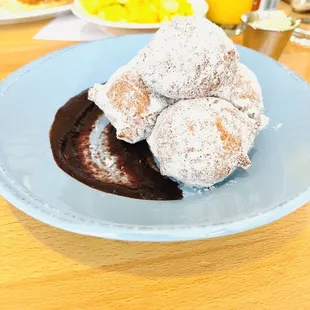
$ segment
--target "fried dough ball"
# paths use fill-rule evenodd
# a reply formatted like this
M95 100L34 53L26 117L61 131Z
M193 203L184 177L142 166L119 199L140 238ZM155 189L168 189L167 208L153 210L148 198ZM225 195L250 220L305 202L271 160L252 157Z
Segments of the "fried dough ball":
M230 103L221 99L208 97L210 98L182 100L167 108L159 115L152 133L147 141L153 154L158 160L161 174L167 176L172 177L188 186L199 187L209 187L225 179L234 171L236 167L241 167L247 169L251 164L248 153L252 146L258 130L256 122L240 111Z
M176 19L159 29L151 41L145 48L141 50L138 56L139 70L145 83L154 91L169 98L182 99L205 97L208 92L217 90L224 84L232 81L237 69L237 64L239 59L239 55L233 43L226 35L222 29L206 19L201 17L187 17Z
M109 80L105 85L97 84L89 90L89 99L93 101L100 109L104 111L105 115L111 123L116 129L118 139L123 140L129 143L135 143L145 139L149 136L155 124L158 114L167 106L168 102L161 96L152 93L150 89L143 82L140 75L135 69L130 66L124 66L119 69Z
M230 102L238 109L249 116L250 118L254 119L260 123L261 128L265 126L268 122L268 118L264 114L264 109L262 93L260 85L255 75L248 67L243 64L239 63L238 66L237 72L233 81L230 85L227 85L214 92L212 92L208 95L220 98L226 100Z

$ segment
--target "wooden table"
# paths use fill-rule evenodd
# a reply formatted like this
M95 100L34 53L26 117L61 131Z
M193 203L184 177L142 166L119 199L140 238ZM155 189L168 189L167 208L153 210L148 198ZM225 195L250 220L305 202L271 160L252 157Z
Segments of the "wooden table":
M310 309L310 203L292 214L268 226L237 235L210 240L183 243L165 244L133 243L112 241L72 234L45 225L27 216L0 198L0 310L47 310L65 309L72 310L85 309L90 310L145 309L186 310L229 309L264 309L287 310ZM33 41L32 36L47 22L39 22L30 24L0 27L0 80L22 65L51 51L73 44L68 42ZM310 82L310 50L289 43L280 60ZM235 42L240 42L240 38L236 38Z

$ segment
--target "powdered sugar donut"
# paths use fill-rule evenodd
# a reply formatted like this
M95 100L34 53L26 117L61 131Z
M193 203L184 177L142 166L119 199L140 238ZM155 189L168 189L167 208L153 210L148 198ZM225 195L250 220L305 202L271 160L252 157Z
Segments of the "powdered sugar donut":
M207 187L219 182L228 177L236 167L241 167L247 169L251 164L248 153L253 144L258 130L256 122L237 109L230 103L224 100L215 98L205 98L203 99L182 100L164 110L158 117L152 133L147 140L151 150L159 162L161 174L172 177L185 184L190 186Z
M231 82L236 72L239 55L233 43L226 35L222 29L206 19L201 17L187 17L176 19L159 29L149 44L139 52L138 58L139 70L145 83L154 91L170 98L180 99L204 97L208 92L216 90L225 83Z
M105 115L116 129L118 139L131 143L135 143L145 139L149 136L155 124L156 119L159 113L167 106L168 102L161 96L153 94L149 88L143 82L139 73L130 66L125 66L118 69L105 85L97 84L89 90L88 96L90 100L94 101L99 108L104 111Z
M233 81L234 82L229 85L224 86L214 92L212 92L208 95L224 99L230 102L237 108L241 111L247 114L249 117L254 119L261 123L261 127L265 127L263 126L266 125L268 118L264 116L264 108L261 88L256 76L248 67L243 64L239 63L238 66L237 72Z

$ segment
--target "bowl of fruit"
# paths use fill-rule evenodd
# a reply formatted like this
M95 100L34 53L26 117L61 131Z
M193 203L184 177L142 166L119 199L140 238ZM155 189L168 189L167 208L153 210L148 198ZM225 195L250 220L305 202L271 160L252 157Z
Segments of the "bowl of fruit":
M168 22L173 19L182 16L205 16L208 10L208 5L205 0L75 0L72 7L73 14L84 21L97 25L99 28L106 27L129 29L157 29L161 27L163 23Z

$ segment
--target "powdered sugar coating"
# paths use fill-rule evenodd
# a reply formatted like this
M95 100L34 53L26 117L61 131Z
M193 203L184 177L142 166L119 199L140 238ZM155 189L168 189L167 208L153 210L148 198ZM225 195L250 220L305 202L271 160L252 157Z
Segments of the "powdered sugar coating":
M264 107L263 102L262 91L259 83L256 76L248 67L243 64L239 63L238 66L237 72L232 84L226 85L222 87L216 91L209 94L211 96L217 97L228 101L232 103L236 108L245 113L251 118L257 120L263 128L268 122L268 118L264 116Z
M153 132L147 140L151 150L159 162L161 174L172 177L189 186L202 187L209 187L221 181L230 175L237 166L247 169L251 164L248 153L252 146L258 130L256 122L237 109L230 103L224 100L215 98L206 98L202 99L182 100L164 110L157 119Z
M187 17L176 19L159 29L151 41L145 48L141 50L137 58L140 72L145 83L154 91L170 98L178 99L195 98L204 97L206 93L218 89L221 85L231 82L236 72L239 55L233 43L226 35L222 29L206 19L199 17Z
M129 143L135 143L145 139L149 136L155 124L158 115L168 104L164 98L158 95L152 93L150 89L143 82L139 73L130 66L125 66L118 69L105 85L97 84L89 90L88 96L90 100L94 101L99 108L104 111L105 115L116 129L118 139L123 140Z

